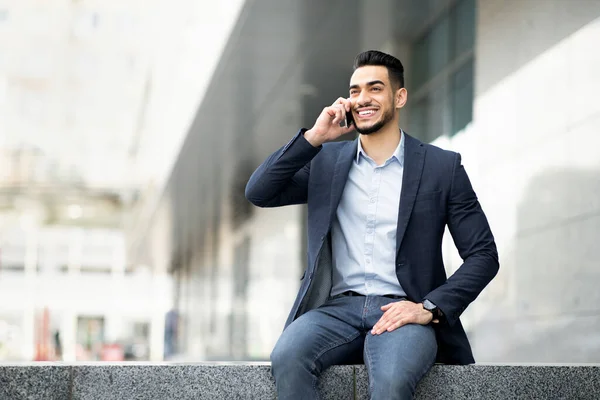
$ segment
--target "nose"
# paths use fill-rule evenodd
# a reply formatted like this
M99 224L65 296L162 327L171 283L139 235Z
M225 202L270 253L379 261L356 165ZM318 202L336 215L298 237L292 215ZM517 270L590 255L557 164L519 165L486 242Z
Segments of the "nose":
M371 101L371 100L368 94L368 91L362 90L364 91L361 91L357 99L356 98L356 103L359 107L363 107L369 105Z

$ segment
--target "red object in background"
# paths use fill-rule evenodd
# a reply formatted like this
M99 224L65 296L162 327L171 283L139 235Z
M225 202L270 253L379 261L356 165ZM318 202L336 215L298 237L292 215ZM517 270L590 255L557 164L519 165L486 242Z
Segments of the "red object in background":
M42 314L42 320L37 333L36 344L36 350L34 358L35 361L50 361L50 350L48 341L49 337L49 311L47 307L44 307Z
M122 346L117 344L107 344L102 347L101 354L101 361L124 361L124 351Z

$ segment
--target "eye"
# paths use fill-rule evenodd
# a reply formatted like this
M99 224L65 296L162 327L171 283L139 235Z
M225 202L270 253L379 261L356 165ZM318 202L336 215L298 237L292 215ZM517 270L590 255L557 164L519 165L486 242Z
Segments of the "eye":
M352 90L348 93L350 93L350 95L354 95L358 94L358 91L356 90Z
M373 87L372 90L375 91L381 91L381 88L379 87Z

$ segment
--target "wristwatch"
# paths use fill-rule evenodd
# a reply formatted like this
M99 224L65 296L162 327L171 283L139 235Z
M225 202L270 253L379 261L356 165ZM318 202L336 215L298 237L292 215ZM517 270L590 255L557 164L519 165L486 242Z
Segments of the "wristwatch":
M425 299L422 304L423 304L423 308L432 313L434 321L435 319L440 320L443 316L443 314L439 308L433 303L427 299Z

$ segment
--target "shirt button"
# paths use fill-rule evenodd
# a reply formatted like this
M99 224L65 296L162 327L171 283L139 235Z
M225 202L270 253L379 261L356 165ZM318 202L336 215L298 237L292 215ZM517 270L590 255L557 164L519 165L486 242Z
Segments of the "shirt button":
M371 198L370 201L371 203L375 203L376 199L375 198Z
M370 264L371 260L370 262L370 259L366 259L366 263L369 264Z

